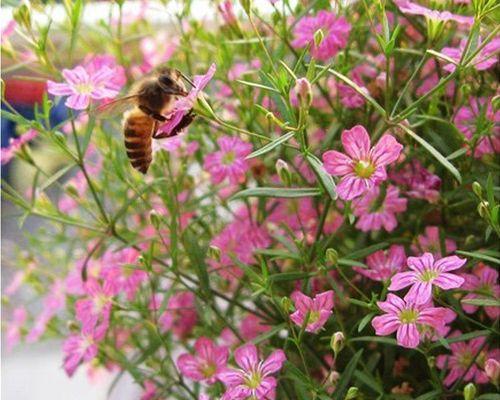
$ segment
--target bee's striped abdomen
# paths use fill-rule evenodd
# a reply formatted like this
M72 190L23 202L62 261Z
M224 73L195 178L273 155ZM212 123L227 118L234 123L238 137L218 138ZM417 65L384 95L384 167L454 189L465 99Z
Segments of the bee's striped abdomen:
M152 161L152 137L155 121L140 110L141 109L136 108L124 114L124 135L127 154L133 167L145 175Z

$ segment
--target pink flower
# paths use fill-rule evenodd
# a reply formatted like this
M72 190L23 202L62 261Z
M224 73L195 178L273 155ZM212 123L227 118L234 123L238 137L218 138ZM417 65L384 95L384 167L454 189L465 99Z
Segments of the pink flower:
M192 331L198 320L195 302L195 296L192 292L186 291L183 291L176 293L169 298L165 311L159 316L158 320L162 333L171 330L179 337L185 337ZM162 300L160 296L156 296L151 300L150 309L159 310L162 304Z
M464 282L464 278L460 276L449 272L460 268L468 261L455 256L444 257L436 261L431 253L425 253L420 257L408 257L407 262L411 271L403 272L398 273L392 277L389 290L396 291L411 285L410 289L404 299L420 305L426 303L432 298L432 286L434 285L444 290L447 290L461 287Z
M212 64L205 75L195 75L193 78L194 87L190 91L187 96L177 99L174 104L172 113L167 116L167 121L158 127L158 132L170 134L180 122L184 116L190 112L199 96L201 95L202 91L208 84L213 77L216 71L216 65Z
M353 214L359 218L356 227L364 232L381 230L382 226L388 232L393 231L397 226L396 214L406 211L407 203L407 199L399 197L399 189L391 185L386 189L385 197L381 199L379 187L374 187L363 195L352 202Z
M500 49L500 37L497 37L487 44L473 60L471 64L476 70L481 71L492 68L498 61L498 52ZM467 41L465 39L460 42L460 46L458 48L446 47L442 49L441 53L452 59L458 63L461 59ZM448 72L453 72L456 68L455 64L449 63L442 68ZM478 41L478 47L481 43L481 40Z
M117 252L106 252L103 257L103 268L101 272L101 276L107 284L114 286L114 292L124 291L129 301L133 300L142 283L147 280L147 273L139 268L137 267L138 259L140 253L136 250L132 248L128 248Z
M480 351L486 339L485 337L476 337L467 342L463 341L449 344L453 355L439 355L436 360L437 368L450 370L444 381L445 386L450 386L465 373L463 380L466 382L473 381L478 384L483 384L488 382L488 377L482 369L485 360L490 357L495 358L499 358L499 351L497 350L488 353L487 349ZM461 332L456 331L449 337L456 337L461 335ZM476 356L476 361L470 366Z
M383 136L375 146L370 149L370 139L368 134L363 126L358 125L349 130L345 130L342 134L342 143L347 155L334 150L330 150L323 154L324 167L327 172L333 175L342 177L337 187L337 191L341 199L346 200L351 200L359 196L383 181L387 179L385 167L398 159L403 146L397 142L393 136L387 134Z
M98 70L91 73L81 66L78 66L72 70L64 69L62 73L66 83L57 83L49 80L47 83L48 92L53 95L58 96L69 96L65 103L67 107L77 110L85 110L89 105L91 99L100 100L108 98L114 98L119 92L113 82L115 76L115 71L107 66L103 66Z
M152 381L151 380L148 380L144 381L144 390L141 396L140 400L153 400L156 398L157 394L157 388L156 384Z
M258 317L252 314L249 314L242 320L239 328L241 332L242 339L249 341L270 330L271 326L264 324L262 320Z
M238 348L234 353L234 358L240 369L226 369L218 374L218 379L224 383L227 389L221 400L243 400L249 398L253 398L257 400L269 400L277 385L277 380L271 375L279 371L282 367L286 359L285 353L281 350L275 350L265 361L261 361L258 356L258 352L255 344L247 344Z
M164 33L156 36L148 36L142 39L139 46L142 54L143 63L138 67L138 71L133 71L141 74L148 73L153 70L155 66L166 63L172 57L179 45L179 40L175 37L170 37Z
M498 272L494 269L481 263L473 269L472 274L461 274L465 281L461 289L471 292L461 300L472 299L496 299L500 298L500 286L498 283ZM500 315L500 307L496 306L485 306L484 309L487 315L493 320L497 319ZM470 314L476 312L479 306L465 303L462 303L462 307L466 313Z
M295 27L293 32L295 39L292 43L293 48L301 48L311 44L311 53L313 57L319 60L325 61L337 54L339 50L343 49L347 44L351 26L344 17L337 17L332 13L321 9L315 16L306 16L299 20ZM314 34L321 29L324 37L320 44L317 46L314 41Z
M224 370L226 368L229 352L227 348L222 346L216 346L213 341L205 337L201 337L196 340L194 347L195 355L193 355L186 353L181 355L177 361L177 366L182 375L196 381L202 382L203 381L209 384L215 383L217 379L217 374Z
M104 328L104 332L109 325L109 319L111 314L112 304L112 298L117 293L113 284L105 282L102 286L94 279L89 279L85 285L85 289L87 297L77 300L75 304L76 317L82 324L83 330L91 330L97 327Z
M86 63L85 65L85 69L88 73L90 75L98 74L100 70L106 67L113 71L113 75L109 81L105 85L110 89L119 92L125 84L127 80L125 68L117 64L115 57L106 53L101 55L94 55L90 57L85 58Z
M2 148L0 153L1 165L7 164L9 162L13 159L16 153L20 151L22 147L34 139L38 136L38 131L30 128L27 132L16 138L11 138L10 141L9 146Z
M439 191L441 184L441 179L427 170L416 158L398 171L395 171L390 174L390 178L399 186L404 188L405 194L409 197L419 199L424 199L432 203L436 203L439 197Z
M223 2L219 4L218 9L226 24L228 25L232 25L237 23L237 19L234 12L233 4L232 0L224 0Z
M234 136L223 136L217 139L217 143L219 147L219 151L206 155L204 161L204 168L211 174L213 184L218 184L227 179L232 184L238 184L244 182L246 173L250 167L245 157L252 152L252 145Z
M500 361L493 358L490 358L486 360L484 367L485 372L491 383L498 386L498 385L500 381Z
M386 251L380 250L368 256L366 262L369 268L353 267L354 270L372 280L379 281L387 281L396 273L402 270L406 261L406 257L404 247L399 245L393 245Z
M248 219L248 215L243 215L239 214L236 220L227 225L221 232L212 239L211 245L218 247L221 251L221 256L219 261L211 259L208 261L213 271L217 271L223 278L232 281L242 276L243 272L235 264L232 257L236 257L240 262L251 265L254 261L254 250L266 248L272 243L268 232L265 228L254 223Z
M27 318L27 314L26 310L23 305L14 309L12 315L12 319L7 322L6 332L5 336L6 340L6 348L8 352L12 350L19 342L21 338L21 332L25 325Z
M477 98L471 97L468 105L460 107L456 113L454 122L457 127L464 135L468 139L470 147L474 150L474 157L480 158L486 154L491 154L500 153L500 111L494 111L491 98Z
M290 319L301 328L305 322L307 324L305 330L312 333L317 333L325 324L332 313L334 292L330 290L319 294L312 298L309 297L299 291L295 292L291 297L295 305L296 311L290 315Z
M77 334L73 334L68 337L63 344L64 362L64 368L68 376L72 376L82 361L84 362L88 362L94 359L98 353L97 343L103 340L105 335L105 330L101 328L95 330L93 329L87 329L83 328L81 333Z
M6 24L6 25L1 27L0 39L2 44L2 45L6 43L8 39L15 31L16 26L17 24L15 20L11 18Z
M43 310L38 314L33 327L28 334L26 338L26 343L32 343L38 341L45 331L48 323L58 312L64 309L66 302L66 290L65 283L60 280L56 280L50 287L47 295L43 301Z
M455 241L451 239L444 239L445 249L441 249L441 243L439 231L439 228L435 226L429 226L425 228L425 234L417 236L417 243L411 246L412 251L416 254L419 254L423 252L428 252L432 253L435 259L441 258L442 255L453 253L457 249Z
M442 11L432 10L414 3L408 0L394 0L394 2L399 8L401 12L412 15L420 15L433 20L445 22L449 21L453 21L459 24L470 26L474 23L474 18L470 17L453 14L448 11Z
M380 316L376 316L372 321L372 325L375 331L378 336L387 336L397 331L397 341L399 345L409 348L416 348L420 342L421 336L419 332L419 327L428 326L435 329L440 329L445 324L444 317L447 312L447 308L436 307L420 304L416 304L408 300L404 300L393 294L388 294L386 302L377 302L379 308L386 313Z

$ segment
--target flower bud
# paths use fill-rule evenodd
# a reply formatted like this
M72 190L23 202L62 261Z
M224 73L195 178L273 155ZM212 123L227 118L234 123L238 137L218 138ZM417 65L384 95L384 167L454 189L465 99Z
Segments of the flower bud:
M80 328L76 321L72 320L68 320L66 324L68 331L73 332L79 332Z
M489 358L485 363L485 372L489 379L491 383L495 385L499 385L500 383L500 363L496 360L492 358Z
M322 30L320 29L318 29L314 34L314 42L315 46L319 46L323 40L324 38L324 34Z
M340 331L338 331L333 334L331 338L330 345L330 346L334 352L335 356L336 357L344 347L345 343L345 338L344 334Z
M335 250L331 248L328 248L326 251L325 256L327 261L335 265L337 264L338 260L338 252Z
M250 14L250 13L252 6L252 0L241 0L241 3L242 7L246 13L246 14Z
M291 173L288 165L284 160L280 159L278 159L275 165L277 173L282 183L286 186L290 186L291 184Z
M477 390L475 385L472 383L468 383L464 388L464 400L471 400L475 399Z
M149 215L150 220L155 229L159 229L159 227L161 223L161 218L159 214L154 210L152 210Z
M472 188L473 192L480 198L482 197L482 188L479 182L475 181L474 183L473 181Z
M478 204L477 210L479 214L482 218L484 218L486 217L488 213L488 208L489 204L487 201L483 201Z
M207 253L208 257L218 262L220 261L221 257L221 250L219 247L212 245L211 244L208 248Z
M23 3L18 8L13 11L13 19L20 25L29 30L31 29L31 13L29 8L27 4Z
M290 312L290 311L292 308L292 304L291 299L285 296L281 300L281 305L283 309L286 313Z
M346 396L345 396L344 400L353 400L357 398L359 393L359 389L356 387L350 387L347 392Z
M296 84L294 88L294 91L299 101L300 106L304 108L309 108L312 102L313 97L312 94L312 90L310 82L305 78L300 78L296 80Z

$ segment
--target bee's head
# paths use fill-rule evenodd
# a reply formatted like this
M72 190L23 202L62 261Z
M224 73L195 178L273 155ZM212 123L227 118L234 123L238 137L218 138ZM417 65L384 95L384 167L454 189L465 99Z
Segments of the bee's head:
M167 94L186 97L188 93L185 88L181 80L176 79L173 75L170 70L163 73L159 75L158 80L159 85L164 92Z

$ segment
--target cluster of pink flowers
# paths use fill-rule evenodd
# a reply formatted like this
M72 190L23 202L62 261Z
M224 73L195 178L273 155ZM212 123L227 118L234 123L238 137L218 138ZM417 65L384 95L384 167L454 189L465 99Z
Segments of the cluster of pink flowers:
M8 163L15 157L16 153L20 151L24 145L35 139L38 135L37 131L33 129L29 129L26 133L17 138L11 139L8 147L2 147L0 155L1 164L3 165Z
M287 357L282 350L275 350L266 360L260 361L257 347L252 344L246 344L234 350L234 359L239 368L234 369L227 366L229 354L228 347L218 346L211 340L205 337L199 337L194 346L194 354L184 353L177 359L177 366L182 375L190 379L210 385L220 380L227 387L222 399L227 400L244 400L250 398L258 400L274 399L277 382L272 375L280 371Z

